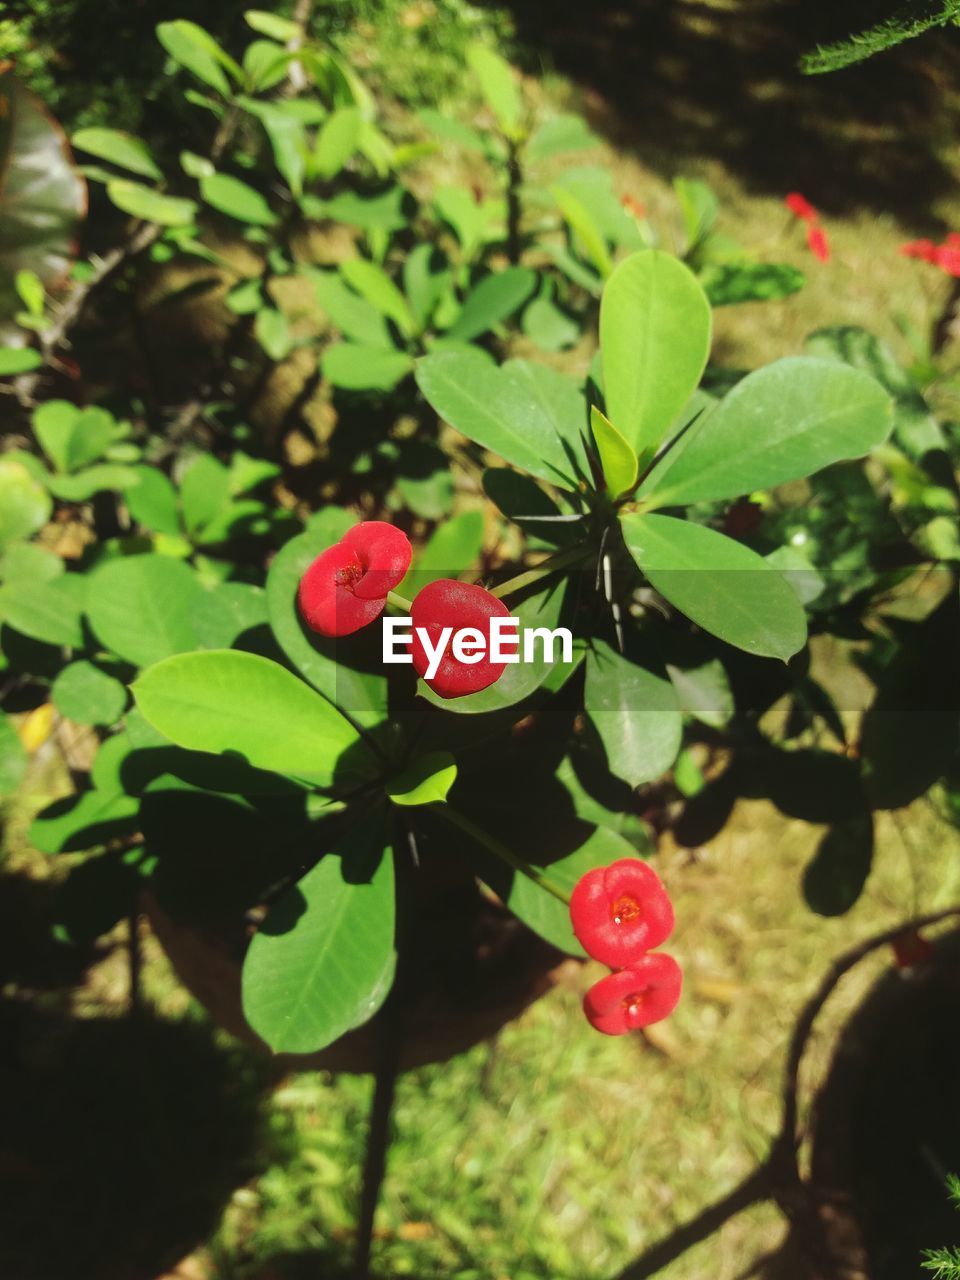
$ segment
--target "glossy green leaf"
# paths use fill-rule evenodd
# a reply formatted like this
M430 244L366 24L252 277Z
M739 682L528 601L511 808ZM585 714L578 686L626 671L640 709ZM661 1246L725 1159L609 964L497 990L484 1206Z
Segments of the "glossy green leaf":
M393 350L394 344L384 315L367 301L345 285L338 273L323 271L309 271L309 277L314 285L319 304L335 327L346 337L360 344Z
M51 699L60 713L77 724L106 726L114 724L124 711L127 701L127 691L122 683L101 668L88 661L82 660L63 668L51 687Z
M341 839L337 846L273 906L251 942L244 964L242 987L244 1013L251 1026L275 1052L308 1053L320 1050L351 1029L368 1021L382 1004L392 984L395 967L395 892L392 854L386 843L383 814L376 813Z
M228 469L215 458L207 454L200 454L195 456L183 474L180 484L180 494L185 526L189 535L195 537L212 521L217 517L230 500L230 474Z
M249 10L244 13L244 18L248 25L256 32L281 43L285 44L296 39L302 35L302 29L298 23L268 11Z
M247 85L251 92L264 92L277 86L285 79L290 63L295 59L296 54L269 40L257 40L250 43L244 51L243 66Z
M473 288L464 301L455 321L447 331L446 337L455 341L471 341L503 323L525 303L535 290L537 283L537 273L524 267L514 266L486 276Z
M386 788L387 794L394 804L406 807L426 805L445 801L450 789L457 778L457 766L454 758L449 752L439 751L424 754L413 761L398 774L391 779Z
M599 145L600 140L590 129L585 120L580 116L572 114L560 114L540 125L531 137L525 149L526 158L530 161L542 161L560 154L591 149Z
M321 368L324 376L332 385L346 390L387 392L391 390L413 370L414 360L404 352L346 342L341 342L328 347L321 358Z
M600 332L603 367L605 407L608 418L641 456L655 450L699 383L709 353L711 337L711 311L697 278L676 257L656 249L639 252L621 263L605 285L601 306Z
M493 112L502 131L511 136L516 135L519 129L521 113L521 98L516 78L511 67L500 55L483 43L473 42L467 46L466 55L467 63L479 80L482 93L488 105Z
M324 787L332 784L342 755L360 742L356 731L333 705L280 665L262 657L240 651L224 650L179 654L146 669L132 687L139 710L154 727L179 746L198 751L239 754L255 768L309 779Z
M485 355L478 352L451 350L430 354L417 363L417 383L435 411L464 435L513 464L545 480L573 488L582 446L578 438L585 422L585 403L575 384L554 371L523 361L512 361L499 368Z
M176 227L188 226L194 221L198 208L193 200L165 195L133 181L115 180L107 184L107 193L110 199L118 208L134 217L165 226Z
M173 59L204 83L226 96L230 91L230 84L224 72L225 67L239 84L243 79L241 69L203 28L188 20L180 19L159 24L156 31L160 43Z
M861 457L888 436L892 426L892 401L886 392L870 375L841 363L792 356L759 369L739 382L710 413L703 415L653 471L641 490L649 505L670 506L728 498L802 478L840 460Z
M708 632L752 654L787 659L802 648L806 640L806 617L793 589L778 572L751 549L711 529L683 520L660 515L627 515L620 520L628 550L654 588L687 617Z
M413 333L414 323L406 299L381 266L366 259L354 258L344 262L340 269L345 280L354 290L381 314L394 322L402 335L408 337Z
M65 573L64 561L56 554L45 549L36 543L14 542L0 556L0 578L4 583L23 582L34 584L51 581Z
M90 578L86 615L93 630L105 648L137 666L145 666L174 654L183 653L193 648L195 641L191 620L193 606L202 588L192 570L184 562L160 555L125 556L104 564Z
M591 406L591 428L599 456L608 496L615 499L627 493L634 488L637 482L639 467L637 455L630 444L596 406Z
M579 241L584 252L601 277L607 279L613 271L613 261L604 235L589 209L577 196L562 185L556 184L549 189L564 218L574 235Z
M84 468L71 475L56 475L49 478L48 487L52 495L64 501L76 503L89 501L97 493L109 491L122 493L136 486L138 482L137 474L134 468L118 464L104 463Z
M67 401L56 400L46 402L35 411L33 418L33 429L46 454L59 472L72 472L100 459L118 438L120 428L111 414L98 407L79 408Z
M359 146L363 116L355 105L336 109L318 130L314 153L314 165L317 173L321 178L330 179L339 174Z
M634 787L661 777L672 765L679 751L682 738L682 719L676 693L671 683L629 660L602 642L596 641L587 654L584 706L602 741L610 771Z
M202 199L213 208L226 215L248 224L265 227L277 225L277 217L262 194L245 182L228 174L217 173L200 179L200 191Z
M547 296L539 296L531 301L524 310L522 318L522 327L524 334L543 350L552 352L561 351L575 344L580 335L580 328L576 320L559 307Z
M687 255L697 249L713 229L719 213L719 203L715 194L706 183L682 177L676 177L673 184L678 200L683 220L687 243Z
M35 480L21 463L0 457L0 549L12 542L30 536L46 523L52 512L52 502L45 488Z
M482 550L484 537L484 521L482 511L464 511L439 525L420 552L416 555L413 566L397 590L402 594L415 595L431 582L445 578L455 578L475 566Z
M254 334L264 351L271 360L278 362L285 360L294 348L295 342L287 319L283 312L276 308L264 307L257 312L254 328Z
M147 145L142 140L127 133L113 129L97 127L89 127L78 131L71 137L74 148L85 151L128 171L155 180L161 179L162 174L155 162Z

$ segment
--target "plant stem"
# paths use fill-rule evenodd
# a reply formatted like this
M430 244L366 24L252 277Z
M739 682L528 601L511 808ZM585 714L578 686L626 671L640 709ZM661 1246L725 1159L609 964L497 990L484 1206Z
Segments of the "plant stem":
M482 829L461 813L444 803L435 807L435 811L443 816L512 869L529 879L568 907L571 896L538 869L523 861L498 839Z
M411 609L411 602L394 591L387 592L387 602L404 613L409 613Z
M498 599L515 593L549 575L562 569L584 561L589 558L591 551L585 543L578 546L556 553L534 568L518 575L492 590L491 594Z

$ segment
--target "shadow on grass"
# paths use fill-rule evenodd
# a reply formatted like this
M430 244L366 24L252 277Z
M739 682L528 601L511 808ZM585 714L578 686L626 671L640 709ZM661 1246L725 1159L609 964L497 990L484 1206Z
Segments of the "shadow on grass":
M849 70L811 78L797 70L798 57L818 44L861 30L894 10L895 5L839 0L828 6L801 0L756 0L722 4L701 0L600 0L587 6L576 0L506 0L535 73L537 56L546 54L556 67L609 102L616 112L613 142L634 149L643 161L667 175L683 171L703 157L723 163L754 193L781 194L798 187L834 216L862 207L896 213L903 221L930 224L930 204L956 186L942 155L958 133L957 73L960 68L960 42L955 31L934 31Z

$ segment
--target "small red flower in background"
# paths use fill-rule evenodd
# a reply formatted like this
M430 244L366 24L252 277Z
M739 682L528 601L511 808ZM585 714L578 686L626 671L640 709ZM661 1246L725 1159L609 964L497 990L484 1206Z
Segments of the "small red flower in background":
M787 208L799 219L813 223L817 222L819 218L818 210L801 194L797 192L791 192L785 198L784 202Z
M648 1026L667 1017L679 1002L682 986L682 971L673 957L663 954L648 954L640 957L629 967L610 974L596 983L586 994L583 1005L587 1019L596 1030L608 1035L619 1035Z
M933 264L937 261L939 248L931 239L920 239L900 244L899 253L903 256L914 258Z
M808 246L816 258L823 263L829 261L831 254L829 243L826 233L819 225L811 225L807 232L807 240Z
M900 245L899 251L901 255L921 260L938 267L947 274L956 277L960 277L960 233L952 232L947 234L943 243L939 245L929 239L922 239L906 242Z
M625 211L635 218L641 220L647 218L647 210L644 204L628 193L621 196L621 204Z
M412 558L412 546L404 533L386 522L366 521L350 529L338 543L324 551L309 567L300 582L298 600L301 615L311 629L326 637L335 637L348 635L375 621L385 609L387 595L405 576Z
M897 966L903 969L912 967L927 962L935 956L935 947L915 929L906 931L894 939L891 944Z
M574 933L589 956L613 968L624 968L668 938L674 927L674 912L668 895L658 875L648 864L639 859L625 858L605 867L595 868L581 877L571 897L570 912Z
M433 647L440 643L444 630L460 631L473 628L483 640L484 650L478 661L467 664L454 655L449 640L435 675L427 681L431 689L442 698L452 699L485 689L497 681L503 673L506 664L490 660L490 620L494 617L510 617L510 611L502 602L483 587L452 580L442 579L426 585L414 599L411 610L413 624L412 655L414 667L420 676L425 678L430 665L430 659L419 633L423 629ZM508 647L511 636L504 635L503 644Z

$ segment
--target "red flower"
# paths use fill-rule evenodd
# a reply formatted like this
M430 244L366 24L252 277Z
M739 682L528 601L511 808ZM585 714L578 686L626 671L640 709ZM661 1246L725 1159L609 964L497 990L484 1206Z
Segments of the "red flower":
M432 647L443 646L443 653L435 674L426 681L433 691L446 700L461 697L488 687L500 679L506 663L492 661L489 656L491 641L490 622L493 617L511 617L510 612L502 602L482 587L443 578L426 586L414 599L411 610L413 626L412 651L413 664L418 674L426 679L432 661L420 633L424 631ZM463 661L455 655L451 644L454 634L471 628L477 636L467 638L476 652L470 655L475 661ZM514 652L513 637L508 630L503 637L503 646L510 652Z
M939 251L938 247L931 239L920 239L900 244L899 251L901 255L922 260L932 264L936 263Z
M784 202L789 210L800 219L812 223L816 222L819 216L815 207L801 194L797 192L791 192L785 198Z
M830 260L830 248L826 233L820 226L811 225L807 232L807 238L808 246L816 258L823 263Z
M309 567L300 582L298 600L300 612L309 627L320 634L329 637L348 635L375 621L385 609L387 594L401 581L410 565L413 549L405 534L388 523L368 520L350 529L338 543L324 551Z
M635 858L625 858L605 867L595 868L582 876L571 895L570 912L574 933L588 954L612 968L632 967L640 957L666 940L674 928L674 911L668 895L658 875L647 863Z
M597 982L586 994L583 1005L587 1019L596 1030L608 1035L619 1035L650 1025L667 1017L675 1008L680 998L682 986L682 972L676 961L668 955L660 953L640 956L630 967L611 974Z
M945 245L938 247L936 251L935 264L946 273L956 277L960 275L960 248L954 247L947 242Z
M915 929L906 931L894 939L891 943L896 963L899 968L908 968L931 960L935 954L935 947Z

